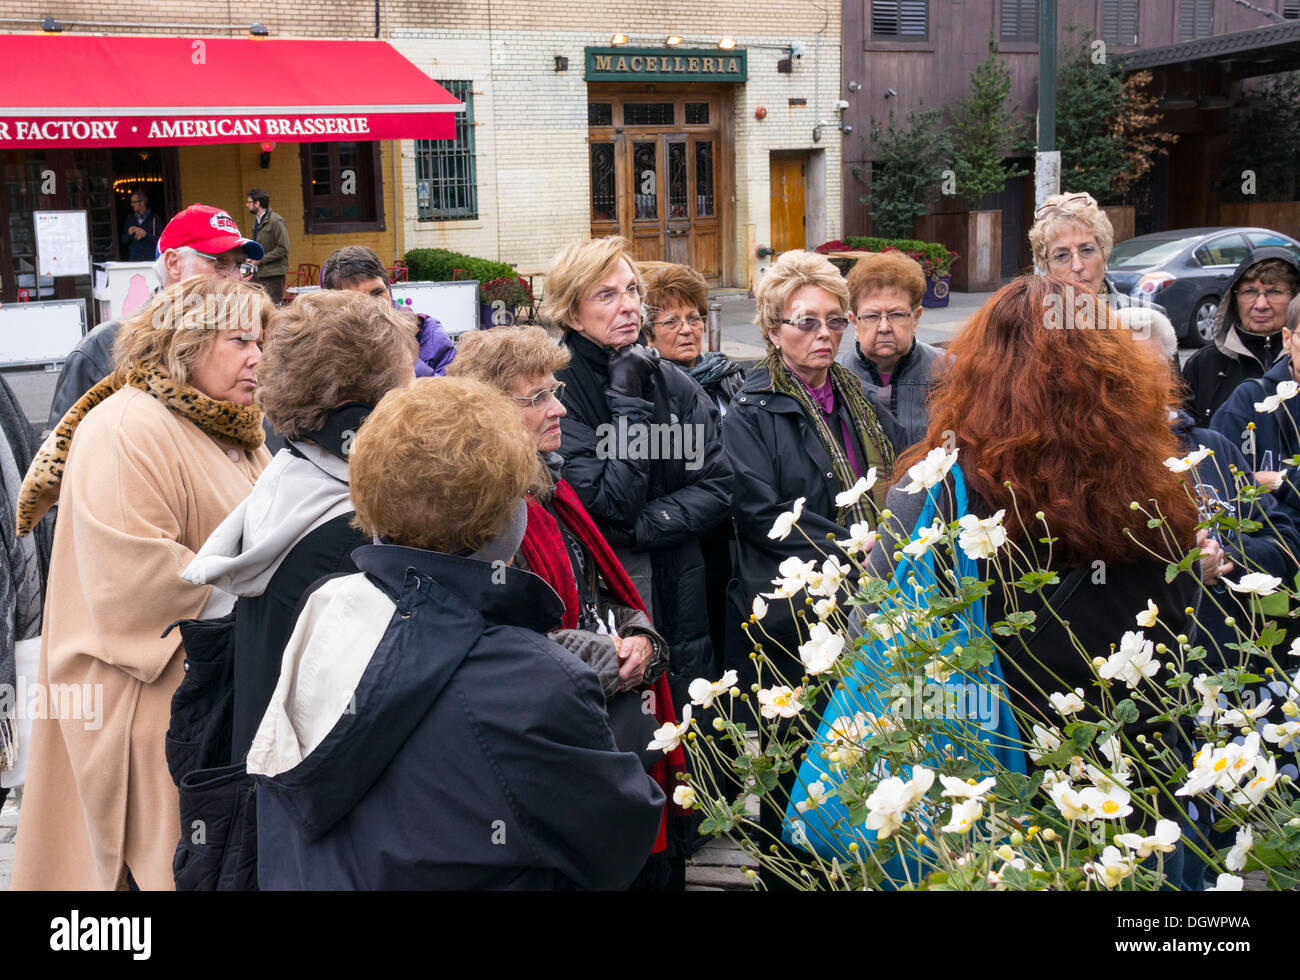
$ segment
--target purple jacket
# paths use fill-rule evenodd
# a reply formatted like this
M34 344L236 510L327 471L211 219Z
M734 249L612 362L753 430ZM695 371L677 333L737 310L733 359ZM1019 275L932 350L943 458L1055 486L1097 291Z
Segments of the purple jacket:
M423 313L416 313L419 323L417 338L419 349L419 355L415 365L416 377L443 376L455 355L454 343L442 327L439 321Z

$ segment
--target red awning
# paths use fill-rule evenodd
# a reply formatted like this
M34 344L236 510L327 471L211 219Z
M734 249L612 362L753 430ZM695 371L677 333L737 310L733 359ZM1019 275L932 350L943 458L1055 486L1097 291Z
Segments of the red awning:
M453 139L459 101L386 43L378 40L292 40L68 35L0 35L0 63L11 67L0 75L0 149L94 147L395 139Z

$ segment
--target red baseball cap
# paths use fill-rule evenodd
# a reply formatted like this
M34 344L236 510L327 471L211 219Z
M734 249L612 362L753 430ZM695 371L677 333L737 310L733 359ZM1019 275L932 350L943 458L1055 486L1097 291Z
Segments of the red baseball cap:
M194 204L177 213L168 223L158 241L157 254L161 255L166 250L188 246L202 252L216 255L241 246L250 258L260 260L265 256L262 246L255 241L242 237L233 219L224 211L208 205Z

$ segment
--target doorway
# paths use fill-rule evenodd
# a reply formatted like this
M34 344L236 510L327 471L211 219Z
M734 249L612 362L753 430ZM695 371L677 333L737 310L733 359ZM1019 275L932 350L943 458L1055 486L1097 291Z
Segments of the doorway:
M786 251L804 249L807 244L807 158L805 154L774 153L770 156L770 212L771 246L778 255Z

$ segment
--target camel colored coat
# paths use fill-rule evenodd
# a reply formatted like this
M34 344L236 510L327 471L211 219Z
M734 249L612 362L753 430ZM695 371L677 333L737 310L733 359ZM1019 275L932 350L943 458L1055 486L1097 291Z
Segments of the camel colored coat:
M102 685L102 711L95 719L93 699L83 706L81 717L34 721L27 785L22 802L12 889L111 889L124 887L127 866L141 889L172 889L171 859L179 837L178 797L163 755L172 695L184 673L179 631L159 637L174 620L197 616L205 607L212 588L185 583L180 576L211 532L248 493L271 457L263 446L251 451L208 433L143 390L125 386L90 411L75 429L64 473L47 592L40 671L41 684L90 685L91 696Z

